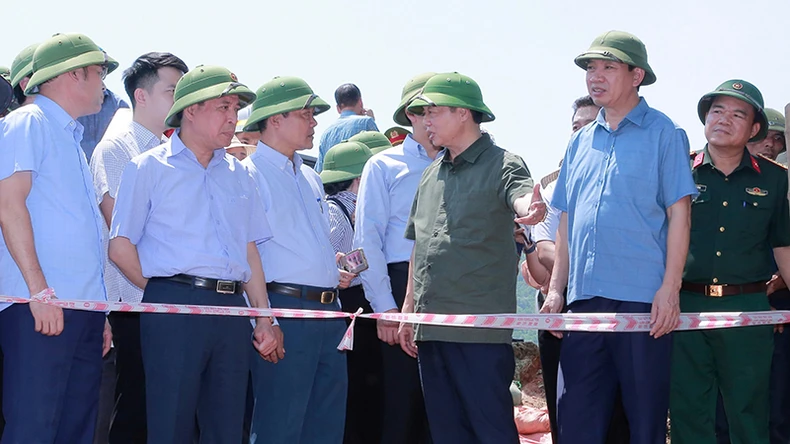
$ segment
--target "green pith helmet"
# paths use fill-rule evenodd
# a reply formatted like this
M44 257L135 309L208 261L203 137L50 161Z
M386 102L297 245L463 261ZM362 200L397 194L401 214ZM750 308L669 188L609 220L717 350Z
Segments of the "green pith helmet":
M451 73L438 74L428 80L421 91L407 107L408 111L421 115L425 106L444 106L469 109L483 113L482 122L494 121L495 117L489 108L484 104L481 91L477 83L467 76L455 72Z
M68 33L66 34L57 34L45 41L35 50L33 58L33 74L24 92L27 96L38 93L39 85L62 74L76 69L93 65L106 65L108 74L118 68L118 63L107 55L104 51L85 35L76 33Z
M764 109L768 123L768 130L771 131L771 130L776 131L783 133L785 132L785 118L783 114L779 111L774 109L768 108Z
M4 66L0 66L0 77L2 77L10 83L10 68Z
M257 98L253 104L251 114L243 131L258 131L258 122L274 115L302 109L313 108L315 115L325 112L331 108L329 104L315 94L309 85L302 79L295 77L284 76L274 78L260 87L257 91Z
M244 107L255 99L255 94L246 86L238 82L237 76L224 67L217 66L199 65L178 80L174 94L175 101L166 118L165 123L172 128L181 127L181 113L189 106L224 96L239 95L239 106Z
M33 59L35 51L38 47L40 43L35 43L23 49L14 59L11 66L11 84L14 88L20 83L23 78L31 76L33 72Z
M576 57L574 61L580 67L586 70L588 62L594 59L610 60L623 63L643 69L645 72L645 76L641 84L643 86L652 84L656 81L656 77L651 67L649 66L647 52L644 44L639 38L629 33L620 31L609 31L597 37L591 44L588 50Z
M363 168L368 159L373 155L371 151L367 146L360 142L348 141L344 141L334 146L328 150L324 158L323 170L320 174L320 178L324 184L330 184L354 179L361 176Z
M388 129L384 131L384 135L388 138L389 142L394 146L401 144L405 140L407 136L413 134L406 129L399 126L395 126Z
M402 93L401 101L393 116L393 120L400 125L411 126L411 123L405 114L405 109L429 79L437 74L433 72L428 72L416 76L410 79L403 88Z
M369 148L372 154L376 154L387 149L392 147L392 146L387 137L383 134L377 131L362 131L349 139L349 141L362 143Z
M754 142L762 140L766 137L768 130L768 120L764 108L764 103L762 94L756 86L746 81L738 79L733 79L723 83L713 91L703 96L698 103L698 115L702 123L705 124L706 116L714 100L718 96L727 96L739 99L751 105L755 108L755 120L760 123L760 131L748 142Z

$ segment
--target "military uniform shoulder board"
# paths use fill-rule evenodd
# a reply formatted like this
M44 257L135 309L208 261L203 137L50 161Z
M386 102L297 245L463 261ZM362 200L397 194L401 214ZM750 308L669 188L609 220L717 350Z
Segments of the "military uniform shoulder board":
M704 151L700 151L698 152L694 152L690 153L690 158L692 161L692 169L696 168L697 167L703 163L704 159Z
M763 160L775 165L785 170L788 170L788 166L786 166L776 161L766 157L762 154L757 154L757 158L758 157Z

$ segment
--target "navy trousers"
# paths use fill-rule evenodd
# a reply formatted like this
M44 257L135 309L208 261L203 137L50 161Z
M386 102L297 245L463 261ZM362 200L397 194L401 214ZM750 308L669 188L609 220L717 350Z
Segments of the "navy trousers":
M381 444L427 444L431 441L417 360L406 354L398 344L392 346L382 341L378 341L381 351L383 382L383 412ZM400 311L404 301L408 279L408 262L388 263L388 273L393 296Z
M423 341L418 343L418 360L431 436L435 444L477 443L482 444L517 444L519 439L514 420L512 399L509 388L514 376L515 362L511 344L493 344Z
M143 366L145 370L148 444L193 444L196 416L199 426L201 443L238 444L241 440L248 378L252 328L248 318L224 316L156 314L143 313L140 317L140 329ZM223 294L174 282L153 278L146 287L143 302L231 306L246 306L243 296Z
M253 361L253 379L255 402L250 440L250 444L339 444L343 443L347 392L347 366L345 354L337 349L347 327L343 319L278 319L284 336L285 358L276 364L263 360L256 352ZM337 304L324 305L319 302L269 292L270 306L278 308L323 310L340 310Z
M73 310L64 310L64 330L59 336L45 336L34 331L34 320L27 304L19 304L10 307L0 313L0 344L4 353L3 406L6 422L1 444L61 443L66 444L92 444L97 415L102 367L102 336L105 319L105 314Z
M670 361L672 341L671 334L654 340L648 333L608 333L564 332L560 360L558 412L559 444L602 444L606 441L616 397L619 387L630 430L630 442L642 444L664 444L666 440L666 422L669 403L670 373ZM592 299L573 302L569 307L569 313L650 313L651 304L618 301L597 297Z

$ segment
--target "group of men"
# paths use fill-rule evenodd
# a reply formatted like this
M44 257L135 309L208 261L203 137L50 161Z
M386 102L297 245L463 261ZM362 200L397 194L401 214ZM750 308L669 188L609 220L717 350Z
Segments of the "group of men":
M559 443L664 443L669 410L672 443L785 443L789 441L786 403L790 398L785 372L789 350L782 328L769 326L670 333L677 327L679 312L742 312L788 308L788 292L782 276L790 272L790 220L787 167L775 160L785 149L785 119L778 111L765 108L760 89L743 79L728 80L700 99L697 110L708 142L704 148L691 153L686 133L663 114L647 105L638 90L657 81L643 43L631 34L613 31L600 35L574 62L585 71L589 96L574 103L573 134L559 171L543 179L544 198L550 202L549 217L534 227L525 247L524 278L539 290L542 313L651 313L650 333L540 332L539 336L553 436Z
M336 349L347 327L343 319L255 318L161 314L105 313L61 309L46 303L54 299L111 301L340 311L338 292L359 277L340 269L330 241L327 199L320 177L297 152L312 148L317 115L331 108L299 77L275 77L253 92L225 67L202 65L191 68L173 53L146 53L124 71L123 82L131 103L131 119L106 132L89 152L81 144L87 127L77 119L98 114L109 96L102 80L119 65L85 34L58 34L23 51L10 72L18 107L0 121L0 293L31 298L28 304L3 305L0 315L0 346L4 352L3 443L93 443L98 408L103 356L114 342L118 379L110 442L188 443L495 442L517 441L508 390L514 366L509 330L420 329L381 320L374 333L381 339L383 393L380 430L355 442L344 428L348 387L346 354ZM375 312L494 313L515 311L516 247L511 238L514 219L533 225L545 215L545 205L533 196L531 177L522 159L495 146L479 125L494 118L474 80L458 73L428 73L408 81L394 119L414 131L393 130L390 138L400 143L373 156L362 171L353 244L366 252L370 268L360 276ZM372 116L356 119L345 111L367 114L355 85L343 85L336 95L339 114L364 133L338 135L374 144ZM485 211L489 222L467 225L476 211ZM476 231L485 225L490 233L482 243ZM497 364L493 368L478 358L481 352ZM239 129L239 110L249 106ZM324 170L344 168L332 160ZM458 254L470 258L458 268ZM502 288L489 297L490 284ZM242 154L231 149L253 147Z
M338 151L354 144L368 153L359 180L353 218L353 247L364 251L369 267L358 276L341 269L330 239L329 207L321 177L298 153L313 147L317 115L332 108L299 77L275 77L253 92L225 67L202 65L192 68L170 53L144 53L123 74L132 119L85 149L86 116L107 129L107 116L126 105L104 88L103 79L119 65L84 34L58 34L21 52L0 88L0 106L12 92L20 106L0 121L0 293L30 298L30 303L0 306L0 347L4 353L3 412L7 422L0 443L93 443L101 382L101 358L113 341L117 352L118 394L110 442L209 443L518 443L509 388L515 370L510 330L457 328L376 320L379 353L364 356L381 362L380 424L363 434L350 433L348 415L364 415L365 405L352 405L352 363L337 347L347 326L344 320L114 313L62 310L45 302L56 299L341 311L338 290L360 283L373 313L512 314L519 257L516 242L526 227L524 275L544 293L543 313L651 313L651 333L543 332L540 341L554 434L558 443L664 443L669 409L674 443L716 443L717 411L733 443L769 443L769 383L774 345L771 327L675 332L680 311L768 311L790 269L790 216L786 169L772 160L784 150L782 114L765 109L759 89L744 80L729 80L699 100L698 112L709 144L691 157L686 132L640 97L639 88L656 82L643 42L629 33L610 31L598 37L574 62L585 71L589 98L575 103L572 137L556 179L535 187L523 159L496 146L479 124L495 120L475 80L460 73L424 73L407 81L393 119L412 132L392 131L399 143L373 154L377 126L356 85L344 84L334 94L340 119L323 135L317 170L343 171ZM770 432L787 426L777 413Z

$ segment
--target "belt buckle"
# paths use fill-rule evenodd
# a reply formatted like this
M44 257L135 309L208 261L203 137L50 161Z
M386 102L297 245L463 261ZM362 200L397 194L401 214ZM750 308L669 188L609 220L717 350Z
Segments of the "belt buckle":
M236 290L236 281L217 280L216 289L216 293L227 294L235 294Z
M320 302L322 304L331 304L334 302L336 294L335 291L324 291L321 293Z
M709 285L706 292L707 296L714 297L722 297L723 295L723 289L724 285Z

